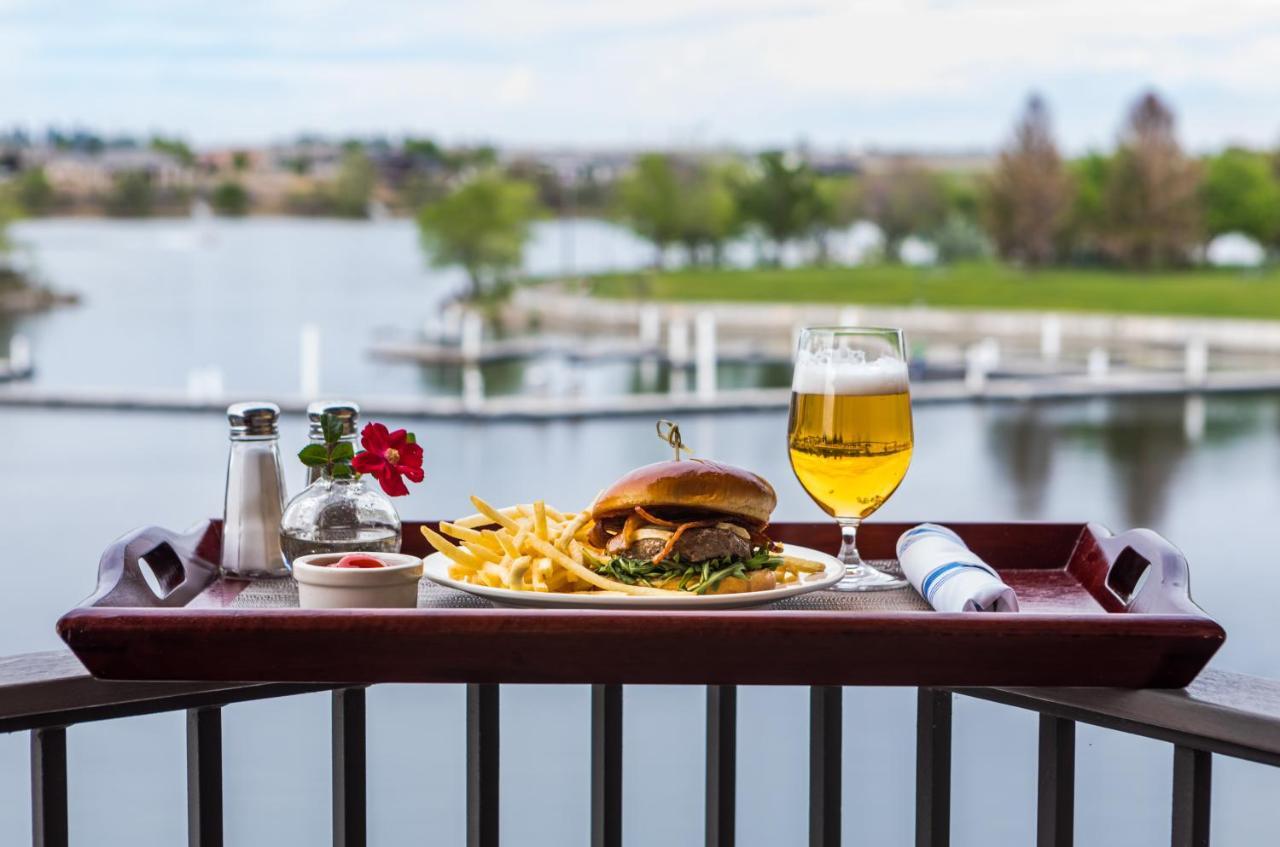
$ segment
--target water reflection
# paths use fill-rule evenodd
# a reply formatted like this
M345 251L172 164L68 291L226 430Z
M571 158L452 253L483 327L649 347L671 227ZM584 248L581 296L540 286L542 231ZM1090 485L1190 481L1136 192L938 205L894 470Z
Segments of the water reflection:
M984 431L988 458L1001 469L1013 489L1015 514L1027 520L1043 514L1055 462L1079 460L1089 455L1104 458L1099 470L1110 478L1098 488L1111 488L1119 498L1128 526L1157 526L1168 511L1170 494L1183 464L1198 446L1212 450L1256 433L1275 417L1275 401L1217 399L1211 406L1200 396L1149 398L1140 403L1102 400L1080 405L1050 405L1031 403L994 410Z

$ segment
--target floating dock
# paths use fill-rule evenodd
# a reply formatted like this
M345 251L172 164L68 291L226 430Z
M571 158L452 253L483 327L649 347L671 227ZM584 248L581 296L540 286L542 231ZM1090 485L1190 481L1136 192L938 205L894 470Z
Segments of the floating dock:
M536 421L710 413L774 412L787 409L790 397L789 389L721 390L709 396L690 393L572 396L514 395L465 400L456 396L357 396L365 416L407 419L437 419L507 421ZM1066 376L1025 379L991 379L978 390L964 380L923 381L912 384L913 403L919 405L973 401L1018 402L1105 397L1169 396L1280 391L1280 371L1244 372L1210 372L1201 380L1190 380L1183 373L1112 372L1104 377ZM0 406L14 407L220 413L238 396L192 396L176 391L54 388L35 385L11 385L0 388ZM286 413L303 414L312 397L280 396L275 399Z

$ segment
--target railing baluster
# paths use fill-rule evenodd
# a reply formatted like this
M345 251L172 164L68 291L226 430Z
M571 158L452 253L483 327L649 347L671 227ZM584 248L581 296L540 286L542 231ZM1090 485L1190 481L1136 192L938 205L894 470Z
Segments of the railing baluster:
M809 834L810 847L838 847L841 836L842 703L842 689L837 686L812 686L810 692L810 801Z
M221 712L220 707L200 707L186 710L188 844L192 847L221 847L223 840L222 753Z
M705 847L733 847L735 841L736 807L736 686L706 686L706 784Z
M623 691L621 685L597 684L592 686L591 741L591 847L622 847L622 805Z
M920 687L917 698L916 803L916 847L948 847L950 839L952 725L952 696L950 692Z
M332 694L332 835L334 847L364 847L367 841L366 818L367 787L366 776L366 693L364 688L336 689Z
M1172 806L1172 847L1207 847L1210 843L1210 818L1211 796L1212 753L1176 745L1174 751Z
M1037 847L1072 847L1074 834L1075 721L1041 714L1039 720L1037 827Z
M467 847L497 847L499 840L499 687L495 684L468 684L467 690Z
M66 731L61 726L31 730L31 765L32 847L65 847L68 843L67 772L66 755Z

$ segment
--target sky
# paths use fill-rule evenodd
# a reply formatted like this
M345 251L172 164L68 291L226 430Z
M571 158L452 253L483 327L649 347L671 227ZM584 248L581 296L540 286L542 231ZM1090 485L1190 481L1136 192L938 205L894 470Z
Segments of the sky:
M1152 86L1176 108L1182 140L1193 150L1211 150L1230 143L1273 146L1280 144L1280 0L1104 0L973 2L969 0L630 0L415 0L265 0L188 3L170 0L0 0L0 126L87 126L114 133L170 132L204 147L284 140L304 131L332 134L423 134L451 142L487 141L509 146L627 147L812 145L838 149L988 150L1000 144L1029 91L1040 91L1050 103L1060 143L1071 153L1111 145L1128 103Z

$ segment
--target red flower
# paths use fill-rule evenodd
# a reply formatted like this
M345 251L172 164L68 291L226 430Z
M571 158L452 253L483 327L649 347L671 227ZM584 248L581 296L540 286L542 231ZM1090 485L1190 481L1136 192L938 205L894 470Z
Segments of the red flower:
M383 423L374 422L366 425L361 434L362 451L353 458L352 467L356 472L370 474L377 478L383 490L390 496L406 496L409 492L403 481L407 477L411 482L420 483L424 479L423 462L423 450L403 428L390 433Z

